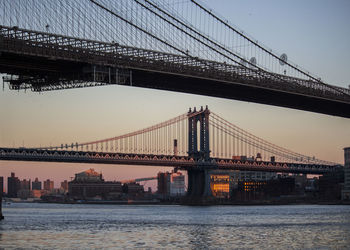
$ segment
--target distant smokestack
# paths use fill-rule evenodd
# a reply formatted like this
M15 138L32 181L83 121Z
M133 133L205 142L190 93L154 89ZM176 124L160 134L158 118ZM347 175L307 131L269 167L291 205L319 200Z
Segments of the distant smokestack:
M177 156L178 154L177 141L177 139L174 139L174 155Z

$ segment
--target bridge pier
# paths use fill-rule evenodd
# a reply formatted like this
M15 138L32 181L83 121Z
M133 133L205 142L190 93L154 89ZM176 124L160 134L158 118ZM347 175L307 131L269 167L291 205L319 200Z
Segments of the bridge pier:
M188 189L187 196L190 197L205 197L212 196L212 193L210 187L210 175L209 170L189 170L188 173Z
M186 197L182 201L183 204L188 205L207 205L214 204L215 198L212 193L211 188L210 177L211 173L211 169L208 169L196 167L191 169L187 170L188 176L188 188Z

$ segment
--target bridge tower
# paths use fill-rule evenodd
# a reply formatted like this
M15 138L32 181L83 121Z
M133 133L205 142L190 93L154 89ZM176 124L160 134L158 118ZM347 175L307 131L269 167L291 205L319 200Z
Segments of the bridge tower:
M188 174L188 189L187 194L188 198L187 203L199 204L206 201L208 197L212 197L212 194L210 186L210 172L215 166L211 163L210 159L209 138L209 118L210 112L207 105L204 110L202 106L198 112L195 107L192 112L190 108L187 115L188 117L188 155L196 160L197 165L187 170ZM198 146L198 135L199 137L199 149Z
M189 108L188 117L188 127L189 125L188 132L188 155L197 159L201 159L205 161L208 161L210 157L209 142L209 118L210 112L207 105L204 110L202 105L200 111L196 111L196 107L192 112ZM198 121L200 126L199 129L199 134L200 138L199 142L200 146L198 151L198 129L197 127Z

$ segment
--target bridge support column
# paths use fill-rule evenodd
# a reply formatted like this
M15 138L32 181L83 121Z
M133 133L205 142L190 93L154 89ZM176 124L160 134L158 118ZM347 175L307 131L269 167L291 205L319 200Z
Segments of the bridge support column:
M213 197L210 184L210 169L206 169L200 168L202 169L192 169L187 171L188 175L188 188L187 195L184 200L185 205L186 204L193 205L204 205L209 204Z

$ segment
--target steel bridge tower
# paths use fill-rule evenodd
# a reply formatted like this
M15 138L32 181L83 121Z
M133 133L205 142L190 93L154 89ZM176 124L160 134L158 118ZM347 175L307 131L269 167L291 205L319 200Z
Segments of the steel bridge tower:
M189 125L188 132L188 155L196 159L201 159L209 162L210 155L209 144L209 116L210 112L207 105L204 111L202 106L200 111L196 111L195 107L192 113L191 108L188 113L188 127ZM199 142L200 146L198 151L198 128L197 130L198 121L200 125L199 130L199 134L200 140Z
M210 159L209 138L209 118L210 112L207 105L204 110L202 106L198 112L195 107L192 112L190 108L187 115L188 117L188 155L196 160L197 165L189 169L188 170L188 190L187 194L190 199L197 198L211 197L212 195L210 184L210 170L216 167L216 165L211 163ZM199 137L199 149L198 146L198 135ZM197 127L199 122L199 128Z

